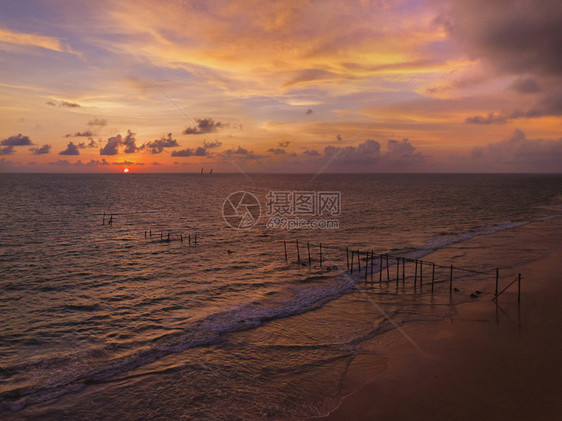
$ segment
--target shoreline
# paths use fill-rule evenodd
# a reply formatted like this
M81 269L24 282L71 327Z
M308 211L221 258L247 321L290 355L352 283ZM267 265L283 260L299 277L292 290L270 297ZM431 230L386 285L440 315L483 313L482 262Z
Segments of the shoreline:
M500 297L498 308L491 300L493 293L485 293L474 301L456 305L456 314L437 322L409 322L401 327L422 348L420 353L395 329L362 345L362 350L383 354L389 358L388 369L366 385L342 399L340 405L326 416L309 419L337 420L410 419L527 419L550 419L562 413L562 403L559 399L562 389L558 382L562 375L562 368L556 361L562 353L562 340L556 332L562 322L562 312L558 310L558 303L562 302L562 246L555 241L562 236L562 217L554 221L534 222L513 230L511 238L503 233L473 239L459 246L467 249L473 247L477 254L481 248L490 255L495 255L495 239L505 250L515 246L527 247L536 258L501 270L508 273L500 284L500 290L512 274L523 273L521 306L517 306L517 288L512 288ZM454 246L433 253L440 256L450 254ZM545 232L546 223L555 228Z

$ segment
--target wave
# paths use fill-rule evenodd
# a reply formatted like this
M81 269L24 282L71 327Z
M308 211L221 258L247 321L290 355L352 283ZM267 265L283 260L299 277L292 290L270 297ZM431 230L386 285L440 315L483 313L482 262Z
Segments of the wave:
M193 347L217 343L223 334L259 327L264 321L291 316L319 308L328 302L338 298L351 291L360 280L360 276L323 277L326 283L313 285L305 288L293 288L284 296L246 303L192 322L182 330L166 334L150 342L144 343L128 355L112 359L92 367L93 361L88 360L103 351L88 350L81 354L39 361L18 366L4 368L7 373L15 373L23 370L36 372L46 370L39 378L49 378L47 382L33 386L28 386L10 390L0 394L0 410L18 411L29 405L57 398L65 394L81 390L85 385L105 381L117 375L151 363L173 353L179 353Z

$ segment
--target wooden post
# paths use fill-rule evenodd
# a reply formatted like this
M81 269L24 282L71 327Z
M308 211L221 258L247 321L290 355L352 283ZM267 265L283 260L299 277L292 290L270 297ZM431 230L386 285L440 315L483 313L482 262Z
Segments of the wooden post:
M396 285L398 288L399 274L399 267L400 267L399 263L399 259L397 256L396 261L397 261L396 265L397 267L396 278Z
M369 254L367 250L366 254L365 271L365 282L367 281L368 271L368 262Z
M450 268L450 297L452 294L453 285L452 287L453 280L453 265L451 265Z
M357 250L357 254L358 266L358 272L362 271L361 270L361 265L360 261L361 259L359 250Z
M322 253L322 246L320 242L319 247L319 263L321 268L322 266L322 262L323 258Z
M284 240L284 247L285 259L286 263L288 260L287 255L287 251L286 240Z
M402 275L403 287L405 283L405 263L406 259L404 256L402 259Z
M144 237L147 238L147 233L146 230L144 233Z
M190 247L191 245L191 234L188 234L188 243Z
M387 278L387 282L391 281L390 280L389 263L389 257L387 252L386 255L386 264Z
M373 276L374 260L374 250L371 250L371 281L373 281Z
M300 263L300 253L298 239L296 240L297 256L297 261L299 265Z
M310 246L308 241L307 243L308 257L308 261L309 267L311 267L311 263Z
M383 283L382 282L382 277L383 259L383 254L380 254L380 260L379 277L379 284Z
M165 241L170 242L170 232L168 232L167 236L167 240Z
M105 212L103 212L102 226L103 225L105 225Z
M351 274L353 274L353 262L354 256L354 252L352 249L351 254L350 271Z
M163 233L161 230L161 242L163 239Z
M435 274L435 263L433 263L432 266L432 285L431 290L433 295L434 288Z
M150 229L149 232L149 236L152 237L152 234Z
M521 275L519 272L518 277L518 304L520 304L520 300L521 286Z
M183 243L183 235L184 234L180 233L180 242Z
M194 236L194 244L197 245L197 232Z
M110 218L108 222L108 225L112 225L113 220L113 216L111 213Z
M346 247L346 253L347 267L348 272L350 269L349 252L347 245Z
M420 260L420 288L422 288L423 284L423 260Z
M499 277L499 268L496 268L496 275L495 292L495 297L497 297L498 293Z
M418 262L416 259L415 263L415 267L414 280L414 289L416 288L417 284L417 274Z

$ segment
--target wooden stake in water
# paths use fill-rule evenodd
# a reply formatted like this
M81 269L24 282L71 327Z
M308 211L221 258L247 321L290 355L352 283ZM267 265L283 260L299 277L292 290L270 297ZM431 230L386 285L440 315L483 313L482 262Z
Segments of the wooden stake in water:
M300 263L300 253L298 239L296 240L297 256L297 261L299 265Z
M420 260L420 288L422 288L423 279L422 275L423 277L423 260Z
M435 263L433 263L432 266L432 284L431 289L433 295L434 289L435 273Z
M499 277L499 268L496 268L496 274L495 291L495 295L497 298L498 293Z
M102 226L103 225L105 225L105 212L103 212Z
M350 274L353 274L353 264L354 256L354 252L352 249L351 254L350 270Z
M368 260L369 254L370 253L366 252L365 270L365 282L367 281L368 271Z
M152 234L150 229L149 232L149 236L152 237Z
M450 268L450 296L452 295L453 285L453 265L451 265Z
M311 266L311 261L310 246L308 241L307 243L308 259L308 264L310 268Z
M147 233L146 230L144 233L144 237L147 238Z
M360 273L361 269L361 259L359 250L357 250L357 254L358 266L358 270Z
M405 284L405 264L406 258L402 258L402 275L403 287Z
M414 289L416 288L417 284L417 274L418 262L416 259L415 264L414 281Z
M387 282L391 281L390 280L389 262L389 257L387 252L386 255L386 266L387 278Z
M371 281L373 281L373 275L374 259L374 250L371 250Z
M197 232L194 236L194 244L197 245Z
M322 266L322 262L323 258L322 253L322 245L320 242L319 247L319 264L321 268Z
M346 247L346 253L347 267L348 272L350 269L349 252L347 245Z
M288 261L287 252L286 240L284 240L284 249L285 259L286 263Z
M183 243L183 235L184 234L180 233L180 242Z
M518 277L518 297L517 301L519 305L520 304L521 290L521 275L519 272Z
M383 262L383 254L380 254L380 260L379 277L379 284L383 283L382 282L382 278Z
M188 234L188 243L190 247L191 245L191 234Z
M396 278L396 287L398 287L399 279L400 260L399 258L395 259L397 260L396 267L397 265Z

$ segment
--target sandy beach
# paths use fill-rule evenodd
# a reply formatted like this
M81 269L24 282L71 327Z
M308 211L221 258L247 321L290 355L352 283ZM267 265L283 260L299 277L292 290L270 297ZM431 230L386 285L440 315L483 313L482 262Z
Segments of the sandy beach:
M470 254L481 253L483 258L491 259L508 256L510 250L527 250L530 262L503 261L501 288L519 272L523 274L521 305L517 305L517 288L512 288L500 297L498 307L491 301L493 287L472 302L457 305L457 314L438 323L408 323L403 328L422 350L417 350L396 330L375 339L364 345L366 349L389 357L388 369L374 381L344 399L341 405L325 419L332 420L481 419L555 419L562 414L561 387L562 367L558 360L562 352L562 336L559 329L562 322L560 306L562 299L562 248L559 240L562 236L562 221L557 218L544 222L528 224L509 233L500 233L475 239L461 245L441 250L433 257L437 260L461 247Z

